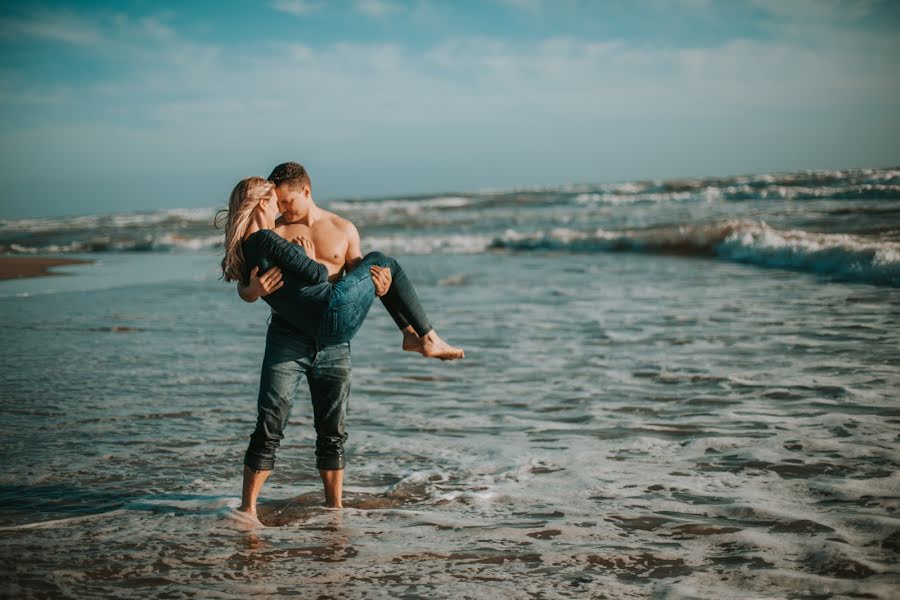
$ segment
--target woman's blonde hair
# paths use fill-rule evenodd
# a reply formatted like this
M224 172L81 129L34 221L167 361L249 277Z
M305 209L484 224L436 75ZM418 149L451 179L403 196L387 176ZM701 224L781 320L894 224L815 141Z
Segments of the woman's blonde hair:
M216 227L220 227L220 222L224 221L225 237L224 245L225 254L221 261L222 275L225 281L229 282L243 279L244 258L242 248L242 243L245 233L260 200L271 192L274 187L272 183L260 177L249 177L239 182L234 188L230 195L228 209L222 210L217 213L215 220Z

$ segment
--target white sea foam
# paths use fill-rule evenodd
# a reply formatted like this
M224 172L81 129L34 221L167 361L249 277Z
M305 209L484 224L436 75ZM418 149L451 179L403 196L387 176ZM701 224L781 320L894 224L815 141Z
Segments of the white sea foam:
M423 236L405 235L364 237L363 242L365 247L375 249L390 254L429 254L437 252L455 254L477 253L485 251L491 243L492 235L472 235L458 234L459 235Z
M800 276L788 286L758 270L729 279L738 268L724 263L586 254L578 257L497 252L489 257L410 256L409 272L430 273L414 282L444 336L465 347L472 363L424 361L401 351L394 321L377 305L353 342L354 376L348 427L347 511L323 511L308 386L299 388L289 429L261 498L264 527L242 527L224 514L240 501L242 457L253 423L267 307L239 302L231 285L189 279L215 267L210 253L106 255L102 261L128 275L111 294L83 293L5 301L6 360L16 366L4 381L6 436L30 461L10 463L5 486L7 526L72 517L72 510L99 512L96 518L3 534L7 556L37 557L9 576L10 594L132 598L190 595L191 589L222 597L277 596L291 590L312 596L339 590L348 599L420 594L466 598L492 597L741 598L828 596L890 598L896 582L897 504L895 401L896 328L889 327L896 290L863 286L828 286ZM563 253L595 236L547 227ZM451 273L488 285L437 286L438 279ZM139 326L143 332L125 337L107 330L120 323ZM182 275L148 286L147 276L175 269ZM65 357L47 377L48 355ZM530 238L515 225L509 237ZM109 520L109 507L126 508Z
M187 237L172 233L170 234L165 234L154 240L154 245L159 249L176 248L186 250L201 250L199 249L222 247L224 240L224 234L216 234L199 237Z
M688 191L665 193L660 192L648 193L580 193L573 199L576 204L605 204L616 205L640 203L673 202L681 202L714 198L716 193L713 188L707 188L702 193L686 192Z
M81 230L90 230L109 227L117 228L153 226L170 221L182 221L211 225L216 209L212 208L178 208L149 212L134 212L86 215L67 217L54 217L15 219L0 219L0 233L17 232L39 233L44 232L57 232Z
M688 224L638 230L612 231L601 229L587 231L558 228L548 232L522 233L510 230L494 240L492 247L519 250L565 250L582 252L599 251L624 251L657 252L719 257L724 259L770 267L790 268L863 281L900 285L900 243L881 241L843 234L830 234L791 230L783 231L770 227L763 222L730 219L723 221L694 225Z
M761 221L728 219L700 224L681 224L643 229L620 230L556 228L531 232L508 229L500 234L434 234L369 235L364 237L363 246L391 254L472 254L494 249L584 252L621 251L663 253L712 257L769 267L796 269L833 277L900 286L900 243L853 235L777 229ZM52 243L32 246L18 243L9 244L10 251L26 254L91 252L99 250L114 251L193 251L220 248L223 234L188 235L172 231L131 237L96 236L63 244Z
M467 207L473 203L471 198L456 196L442 196L433 198L413 199L356 200L334 201L328 204L329 208L336 211L347 211L351 212L364 211L386 212L391 211L403 211L409 214L413 214L424 210Z
M395 254L472 254L498 249L573 252L616 251L675 253L687 256L712 257L749 264L801 270L835 278L893 285L900 283L899 229L891 224L899 212L895 202L900 198L900 169L859 169L765 174L730 177L525 187L487 193L376 199L336 200L327 206L351 218L363 233L365 247ZM0 220L0 252L22 253L177 252L207 252L221 247L222 232L213 228L214 208L195 208L66 217Z
M72 241L64 244L54 244L28 245L17 243L11 243L8 248L12 252L22 254L87 253L101 251L125 252L130 251L164 251L181 250L194 251L222 246L224 234L215 234L193 237L174 232L141 235L137 237L102 235L93 236L89 239Z
M900 285L900 243L874 241L843 234L812 233L798 230L779 231L762 224L743 224L737 227L715 246L716 253L723 258L767 266L794 268L825 274L833 274L866 281L882 282Z

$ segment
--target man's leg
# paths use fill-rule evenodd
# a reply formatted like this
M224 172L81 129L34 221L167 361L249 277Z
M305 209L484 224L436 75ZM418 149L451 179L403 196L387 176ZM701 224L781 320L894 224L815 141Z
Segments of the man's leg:
M256 516L256 503L264 483L272 470L254 470L245 464L243 471L242 504L238 509Z
M348 436L345 431L345 420L349 399L351 379L351 360L349 343L340 343L321 347L308 374L308 379L313 407L315 428L317 435L316 449L317 465L324 485L326 507L342 508L342 484L345 465L344 444Z
M325 501L326 507L337 508L343 508L342 501L342 486L344 470L320 470L319 471L324 487Z
M257 499L264 483L274 467L275 453L283 438L297 386L311 364L315 355L314 346L300 338L292 330L272 324L267 334L265 354L261 371L258 401L258 420L245 455L241 506L239 510L255 515Z

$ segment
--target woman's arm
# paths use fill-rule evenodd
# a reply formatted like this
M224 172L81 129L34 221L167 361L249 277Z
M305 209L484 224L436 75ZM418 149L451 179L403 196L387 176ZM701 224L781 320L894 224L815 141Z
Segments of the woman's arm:
M309 258L300 248L277 235L272 230L261 230L254 234L253 239L261 254L268 257L284 270L293 272L307 283L315 284L328 281L328 271L324 265Z
M242 281L238 281L237 286L238 293L242 300L246 302L251 303L279 289L283 284L280 267L275 266L266 271L266 273L260 276L258 274L259 267L254 267L250 274L249 284L245 285Z

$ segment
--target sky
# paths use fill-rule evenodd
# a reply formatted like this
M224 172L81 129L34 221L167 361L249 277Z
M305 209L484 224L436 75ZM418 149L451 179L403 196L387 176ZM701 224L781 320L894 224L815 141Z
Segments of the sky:
M232 186L244 176L267 175L278 162L299 161L311 172L314 197L321 200L812 169L900 165L900 2L889 0L291 0L162 2L145 0L3 2L0 21L0 218L224 205Z

